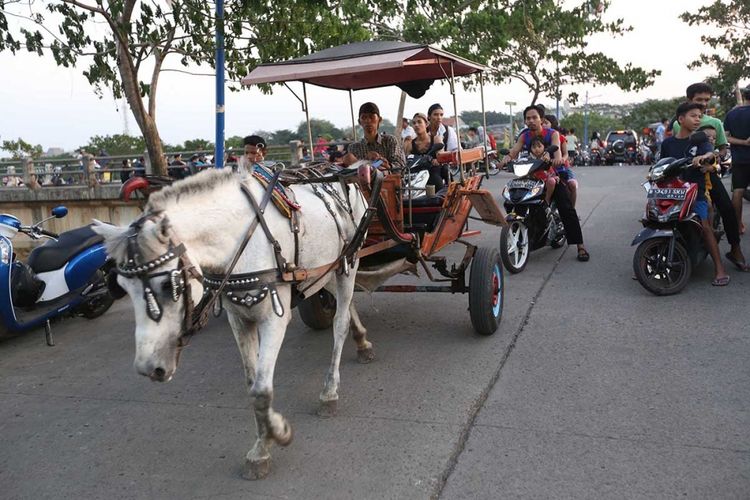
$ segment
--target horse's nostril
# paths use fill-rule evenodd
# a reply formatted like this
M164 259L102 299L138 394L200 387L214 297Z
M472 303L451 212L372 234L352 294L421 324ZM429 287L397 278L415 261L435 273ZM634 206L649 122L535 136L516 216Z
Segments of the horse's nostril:
M164 369L159 367L160 368L156 368L153 373L154 377L158 379L163 379L165 375L165 371Z

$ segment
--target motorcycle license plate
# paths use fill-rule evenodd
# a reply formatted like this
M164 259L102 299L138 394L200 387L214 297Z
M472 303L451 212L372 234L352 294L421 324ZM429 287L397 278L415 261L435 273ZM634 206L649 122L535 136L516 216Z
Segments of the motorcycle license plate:
M538 181L530 179L514 179L508 182L508 189L531 189L535 187Z
M650 199L683 200L686 199L687 189L683 188L651 188L648 192L647 197Z

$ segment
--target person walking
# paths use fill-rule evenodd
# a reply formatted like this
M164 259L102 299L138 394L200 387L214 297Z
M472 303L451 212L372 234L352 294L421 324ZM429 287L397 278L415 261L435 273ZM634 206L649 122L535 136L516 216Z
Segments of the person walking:
M724 123L728 141L731 146L732 156L732 203L740 228L740 232L744 233L745 226L742 221L742 206L744 193L750 183L750 85L741 91L745 104L734 108L727 113Z

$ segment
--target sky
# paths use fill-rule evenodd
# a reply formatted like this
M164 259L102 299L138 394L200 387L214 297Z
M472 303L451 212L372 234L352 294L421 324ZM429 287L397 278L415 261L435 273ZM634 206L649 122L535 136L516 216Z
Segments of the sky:
M131 135L138 135L138 128L131 114L117 110L123 105L108 94L100 100L81 73L85 66L69 69L56 67L52 57L42 58L27 53L12 55L8 51L0 53L0 140L22 138L29 143L72 150L87 143L91 136L123 133L126 126ZM686 66L705 50L700 40L703 28L689 26L678 18L680 13L707 4L712 0L613 0L604 20L620 18L634 29L621 37L599 36L590 38L591 50L600 50L621 62L663 71L652 86L640 92L624 92L614 86L598 87L579 85L563 88L563 93L576 92L582 97L588 90L590 103L626 104L652 98L668 98L683 95L686 85L702 80L713 73L712 67L690 70ZM173 71L161 74L157 98L157 122L163 141L174 144L197 138L213 139L215 135L215 86L213 77L187 75ZM276 87L273 95L263 95L256 88L226 93L226 137L249 134L259 130L295 129L304 118L300 102L284 87ZM341 127L351 124L348 93L307 86L311 116L326 119ZM530 103L531 95L522 83L485 87L485 110L508 112L505 101L515 101L520 108ZM355 110L363 101L375 101L383 116L395 122L400 93L396 88L360 91L353 93ZM447 115L453 115L452 101L447 85L435 84L421 100L406 99L405 115L410 116L419 111L424 112L434 102L442 103ZM468 92L458 87L458 110L480 110L480 92ZM292 83L294 90L301 91L301 84ZM541 97L541 103L553 103L549 98Z

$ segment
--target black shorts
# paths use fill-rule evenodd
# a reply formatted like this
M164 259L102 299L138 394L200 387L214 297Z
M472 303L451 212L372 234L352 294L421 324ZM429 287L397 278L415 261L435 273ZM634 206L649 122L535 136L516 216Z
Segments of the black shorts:
M733 162L731 170L732 177L731 182L732 190L741 189L746 189L750 183L750 162Z

